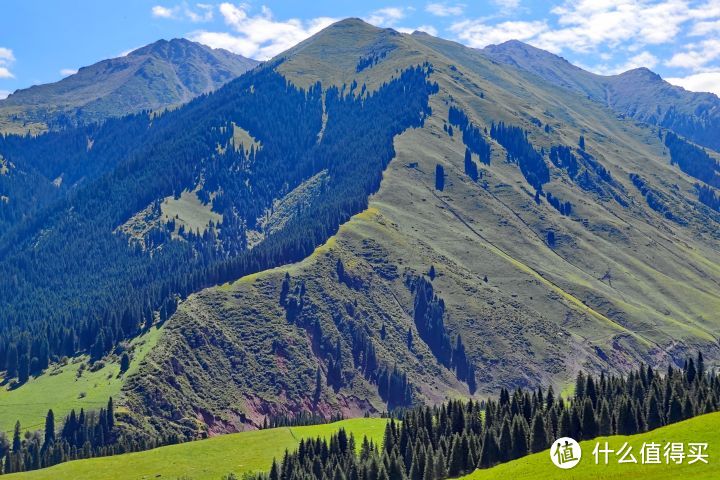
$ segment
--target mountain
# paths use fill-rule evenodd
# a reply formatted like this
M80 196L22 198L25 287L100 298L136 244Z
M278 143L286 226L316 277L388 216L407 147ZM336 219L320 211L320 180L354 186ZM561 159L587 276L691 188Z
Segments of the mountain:
M54 83L40 85L18 90L0 102L0 130L8 132L35 132L71 125L94 122L146 110L158 110L182 104L201 94L214 90L248 70L256 66L259 62L219 49L215 49L184 39L173 39L169 41L162 40L135 50L122 57L105 60L87 67L80 68L78 72Z
M487 46L481 51L495 61L516 67L536 75L553 84L577 91L621 114L645 123L666 128L686 137L696 143L720 151L720 98L711 93L690 92L680 87L671 85L656 74L646 68L638 68L616 75L604 76L585 71L558 56L516 40L512 40L501 44Z
M6 369L7 403L44 377L63 356L91 364L90 372L113 378L125 353L133 363L116 399L126 431L165 438L190 438L260 427L267 418L371 414L454 397L482 398L503 388L548 386L567 392L579 371L625 373L643 362L657 367L682 362L688 353L702 348L709 368L720 360L717 335L720 306L719 211L715 204L720 155L666 128L623 117L588 95L487 57L487 53L418 32L410 35L349 19L337 23L207 95L156 116L144 113L30 138L8 136L0 139L0 152L7 164L54 174L71 171L73 188L0 235L0 370ZM152 331L153 347L141 354L138 345ZM69 400L80 396L70 384Z

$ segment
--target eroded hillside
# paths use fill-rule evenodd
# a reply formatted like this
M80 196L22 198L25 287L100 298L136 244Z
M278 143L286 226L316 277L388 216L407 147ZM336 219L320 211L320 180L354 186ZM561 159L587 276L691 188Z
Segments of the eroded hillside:
M552 385L562 390L578 370L624 371L642 362L661 365L699 347L717 360L720 263L717 250L718 213L698 202L693 179L671 164L660 130L622 119L601 104L551 84L521 76L473 50L423 34L403 35L350 20L338 23L283 55L277 70L299 86L336 84L347 94L362 97L411 65L428 64L440 89L430 97L431 115L419 126L394 137L394 156L368 209L343 225L334 237L301 263L259 273L191 296L165 324L165 340L152 351L143 372L127 388L127 400L140 426L188 434L236 430L261 425L265 417L309 411L326 416L339 412L352 415L462 395L485 395L501 387Z

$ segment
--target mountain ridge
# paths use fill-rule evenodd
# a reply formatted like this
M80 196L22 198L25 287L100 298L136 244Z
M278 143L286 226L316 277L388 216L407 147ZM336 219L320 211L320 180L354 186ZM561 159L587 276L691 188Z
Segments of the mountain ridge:
M124 56L105 60L80 68L78 72L54 83L38 85L16 91L0 102L0 128L17 132L29 131L36 132L71 125L101 121L109 117L115 117L147 110L154 110L180 105L199 95L213 90L260 63L218 48L214 49L185 39L158 40L132 51Z
M702 348L710 364L720 359L717 338L719 297L718 213L699 201L693 178L673 161L667 130L619 116L594 99L491 59L480 51L427 35L407 35L348 19L330 27L229 84L178 109L149 118L142 114L117 120L105 131L92 131L93 145L88 154L86 130L69 130L47 138L3 140L0 153L19 162L53 137L81 161L112 145L138 142L137 152L114 152L112 174L77 187L73 208L57 204L52 218L39 218L22 243L0 238L3 267L12 268L12 280L1 278L0 298L12 306L18 319L38 297L48 317L60 304L102 306L93 312L77 309L53 323L79 352L90 352L93 360L117 361L116 344L158 322L163 335L125 385L118 403L129 409L127 428L185 438L258 427L266 417L302 414L371 413L457 396L481 398L502 387L550 385L564 391L579 370L625 372L642 362L657 365L681 361L689 351ZM208 209L204 230L179 228L191 224L181 202L193 200L192 214ZM149 222L141 243L118 228L130 219ZM279 209L292 217L278 229L265 228ZM47 316L32 314L32 331L42 331ZM7 344L22 344L11 332L1 331ZM175 221L162 210L170 202L179 214ZM69 331L74 322L83 324L82 336ZM19 269L32 260L40 272ZM90 263L108 255L108 264ZM99 295L103 287L118 297ZM82 249L81 258L65 244ZM142 273L154 274L144 285ZM116 276L99 275L104 267Z
M720 97L710 92L692 92L670 84L649 69L640 67L619 74L604 76L583 70L561 57L519 41L512 40L501 44L488 46L480 51L496 61L510 65L538 76L552 83L581 92L621 114L649 124L667 128L701 145L720 151Z

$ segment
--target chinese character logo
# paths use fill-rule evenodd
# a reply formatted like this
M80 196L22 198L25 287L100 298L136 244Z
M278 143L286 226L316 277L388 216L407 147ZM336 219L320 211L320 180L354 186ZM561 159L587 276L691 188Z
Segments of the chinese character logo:
M578 464L582 455L581 447L574 439L567 437L563 437L556 440L552 445L550 451L550 456L553 463L559 468L564 469L568 469L572 468Z

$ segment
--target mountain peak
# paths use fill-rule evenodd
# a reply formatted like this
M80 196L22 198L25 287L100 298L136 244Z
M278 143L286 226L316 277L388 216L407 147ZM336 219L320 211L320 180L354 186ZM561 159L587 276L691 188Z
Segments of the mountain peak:
M201 44L182 38L174 38L169 40L161 39L147 45L134 50L129 53L128 56L142 56L151 54L165 56L171 51L175 50L180 51L185 51L193 49L208 49L210 48Z
M647 80L651 80L662 81L662 77L658 74L654 72L646 67L641 67L633 69L623 72L617 76L620 77L641 78Z

